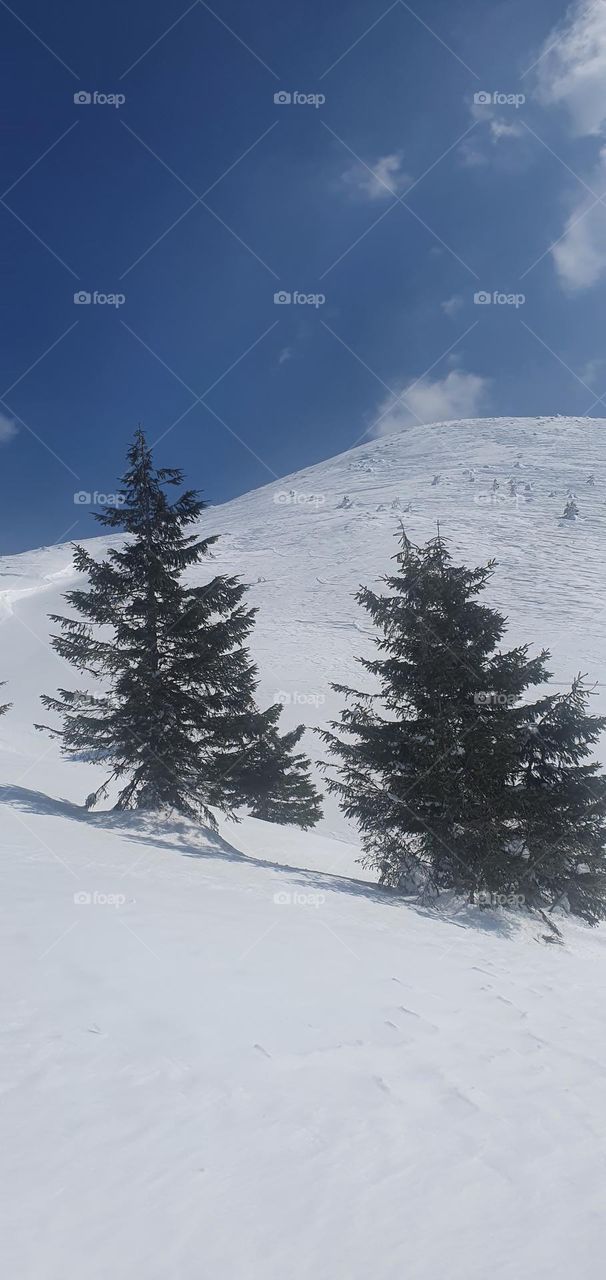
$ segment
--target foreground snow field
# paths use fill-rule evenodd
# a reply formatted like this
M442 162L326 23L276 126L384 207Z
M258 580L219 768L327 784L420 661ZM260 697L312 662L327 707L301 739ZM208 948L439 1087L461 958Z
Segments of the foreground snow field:
M2 1124L6 1273L28 1280L166 1279L338 1280L485 1280L486 1276L559 1280L599 1274L606 1241L602 1201L606 1153L604 988L606 929L565 924L563 946L547 945L542 922L444 904L439 914L415 908L371 884L356 862L355 837L330 803L322 827L306 834L249 820L211 835L190 824L84 812L79 806L99 772L61 760L56 746L31 728L41 716L38 694L72 682L72 673L48 647L48 618L72 580L70 548L62 545L0 561L0 673L15 708L0 721L0 825L3 932ZM567 682L579 669L606 683L603 640L606 503L606 420L500 420L423 427L371 444L206 513L201 528L224 533L208 572L240 572L260 610L254 645L265 701L283 698L286 723L323 724L338 709L329 681L359 679L354 656L371 644L367 621L350 596L356 586L385 572L400 517L413 541L431 537L437 518L456 558L500 561L489 597L510 616L509 638L552 648L554 680ZM581 519L560 524L568 488L575 490ZM509 476L518 478L518 501L505 498ZM606 709L603 687L597 687L596 709Z

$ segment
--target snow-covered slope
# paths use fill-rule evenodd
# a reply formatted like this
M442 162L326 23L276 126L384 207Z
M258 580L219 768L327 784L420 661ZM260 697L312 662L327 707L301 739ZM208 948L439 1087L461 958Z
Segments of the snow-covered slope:
M606 1049L601 989L606 975L606 931L569 924L564 947L547 946L538 923L445 907L440 917L408 906L367 882L355 862L355 837L330 803L319 831L304 834L248 820L212 838L188 825L82 812L80 802L98 776L94 769L61 761L55 744L35 733L40 694L74 679L48 645L48 618L73 580L69 547L60 545L0 561L0 673L15 709L0 721L0 870L5 923L0 978L5 1009L1 1074L3 1146L11 1155L0 1194L13 1223L6 1273L28 1280L133 1280L199 1280L366 1279L457 1280L592 1275L606 1243L600 1197L606 1124L602 1063ZM197 573L240 572L260 612L253 642L265 700L283 699L286 721L321 725L338 709L329 682L361 678L354 658L372 644L368 622L351 592L385 572L399 518L413 540L424 541L439 523L456 558L500 561L489 598L510 616L510 638L550 647L555 681L567 682L579 669L606 684L603 630L606 527L606 420L496 420L419 427L362 447L204 514L203 530L223 533L214 561ZM580 520L560 523L569 487L576 491ZM508 498L508 478L518 480L518 499ZM604 687L597 686L596 708L605 709Z

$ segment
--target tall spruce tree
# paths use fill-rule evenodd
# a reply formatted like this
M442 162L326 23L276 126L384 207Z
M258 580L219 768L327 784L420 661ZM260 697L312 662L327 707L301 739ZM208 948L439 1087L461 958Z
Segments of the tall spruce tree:
M110 775L86 803L92 805L107 794L111 782L119 785L116 809L173 810L214 823L213 807L232 815L241 804L259 804L264 793L287 807L292 788L291 772L295 763L306 781L309 823L317 820L317 802L305 757L292 758L288 734L280 740L276 726L278 707L261 712L255 704L256 670L245 643L254 624L255 611L244 603L246 588L237 578L220 575L198 588L183 584L183 573L206 557L217 538L185 533L207 505L190 489L170 503L165 490L183 484L182 472L173 468L156 468L142 430L138 429L128 455L128 465L116 502L95 517L107 528L124 530L129 536L98 562L86 548L75 547L74 568L88 577L88 590L78 588L67 593L66 600L79 617L50 616L61 632L51 638L56 651L82 673L99 681L99 692L59 690L57 696L42 695L44 706L62 715L62 728L49 731L60 738L66 754L111 765ZM247 757L258 755L267 738L272 747L279 742L278 763L254 773ZM290 821L299 822L304 809L292 806Z
M366 864L376 868L383 883L410 887L420 884L466 892L472 898L488 892L498 903L518 894L531 905L550 904L565 897L571 908L591 920L606 912L599 867L604 865L606 780L593 765L579 764L600 732L602 721L585 715L583 696L577 684L567 697L549 696L530 706L519 700L526 690L549 679L547 651L530 658L526 644L504 652L497 648L505 630L505 617L477 600L493 574L494 562L474 569L454 565L439 532L424 548L413 547L403 533L394 573L384 578L389 594L380 595L363 586L356 596L379 628L379 658L359 660L378 685L378 692L364 693L336 685L347 701L341 717L322 735L339 764L328 768L328 786L361 829Z

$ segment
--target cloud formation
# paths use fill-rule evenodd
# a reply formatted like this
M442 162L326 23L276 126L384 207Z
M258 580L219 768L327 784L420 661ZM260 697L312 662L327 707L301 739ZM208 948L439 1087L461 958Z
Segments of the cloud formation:
M0 411L0 444L9 442L17 433L17 427L14 421L2 413Z
M545 41L537 68L539 98L546 105L562 105L568 110L575 134L579 136L602 135L606 130L606 5L600 0L580 0L569 10L563 23L553 29Z
M500 115L497 107L489 104L475 104L471 105L471 115L477 126L462 143L459 149L460 161L467 167L476 167L494 162L498 146L504 140L524 138L524 127L515 119L514 108L510 107L510 118Z
M380 156L373 165L368 167L358 162L343 173L343 181L355 195L373 201L390 198L395 194L400 194L412 181L402 168L403 157L401 151Z
M459 295L452 295L449 299L443 300L440 304L442 310L444 314L451 318L455 316L460 311L464 305L464 299Z
M489 380L479 375L453 368L445 377L433 379L426 377L411 382L402 390L402 398L388 397L379 407L374 434L380 436L388 435L410 425L462 419L478 416L485 407L490 385Z
M565 108L572 133L578 137L597 137L603 140L597 163L587 181L587 187L573 205L562 235L551 250L556 270L563 288L569 292L577 292L594 286L606 273L606 204L601 201L606 191L606 4L601 0L578 0L562 24L551 32L546 41L537 68L538 98L545 105Z

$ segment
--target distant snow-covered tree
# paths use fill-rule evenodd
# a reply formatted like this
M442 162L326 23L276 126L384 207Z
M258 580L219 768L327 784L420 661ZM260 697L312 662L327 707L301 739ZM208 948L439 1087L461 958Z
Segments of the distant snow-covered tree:
M575 500L572 496L566 504L561 518L566 520L573 521L577 519L579 515L579 510Z
M10 702L6 704L0 704L0 716L4 714L9 710L12 705ZM0 688L5 687L5 682L0 682Z

